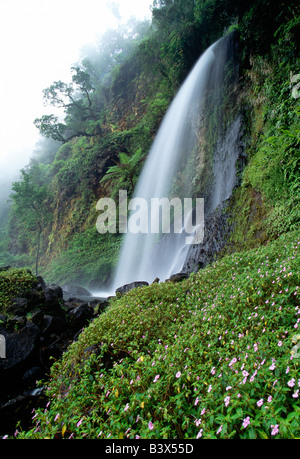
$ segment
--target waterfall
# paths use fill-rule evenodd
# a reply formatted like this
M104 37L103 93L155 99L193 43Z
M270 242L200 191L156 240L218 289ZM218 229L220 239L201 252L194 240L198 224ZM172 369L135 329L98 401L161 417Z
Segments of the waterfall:
M148 155L134 193L134 197L144 199L148 204L146 220L150 221L149 209L152 198L189 198L204 197L205 214L212 212L216 206L230 195L235 182L236 141L237 123L225 134L226 142L218 146L219 139L224 137L224 132L216 132L223 129L222 96L225 76L229 74L225 70L232 55L233 39L230 35L217 41L202 54L175 97L164 118ZM157 277L163 281L172 274L180 271L184 263L189 248L184 231L178 233L172 232L164 234L152 233L150 226L147 231L134 234L129 230L125 236L113 282L112 289L134 281L146 281L150 283ZM215 137L216 147L216 155L208 157L204 147L209 116L214 120L214 125L210 127L210 137ZM202 189L202 196L197 196L202 185L200 181L205 182L205 190Z

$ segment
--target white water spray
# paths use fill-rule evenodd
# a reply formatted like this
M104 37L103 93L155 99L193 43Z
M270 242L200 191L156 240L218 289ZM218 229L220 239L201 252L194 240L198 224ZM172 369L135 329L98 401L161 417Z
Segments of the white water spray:
M205 114L203 105L205 94L209 88L215 90L222 85L230 40L226 37L213 44L200 58L179 91L164 118L148 156L134 193L135 197L144 198L149 204L152 198L171 198L174 179L184 165L199 146L199 124ZM159 238L158 234L146 233L133 234L128 232L124 239L118 264L115 274L111 291L125 284L136 281L146 281L150 283L157 277L161 280L165 280L172 274L180 271L184 263L189 247L186 243L185 234L166 234ZM235 167L236 155L233 151L235 140L236 128L233 133L227 136L227 143L218 148L218 153L214 159L214 184L211 183L212 195L209 201L210 209L204 209L211 212L216 206L230 195L235 181ZM182 193L187 197L193 196L192 184L184 183Z

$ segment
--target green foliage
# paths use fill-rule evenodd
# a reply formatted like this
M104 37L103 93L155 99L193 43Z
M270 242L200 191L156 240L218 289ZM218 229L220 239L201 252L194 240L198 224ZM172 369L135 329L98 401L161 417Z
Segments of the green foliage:
M19 296L25 293L30 289L35 287L37 283L37 279L31 273L28 269L20 268L11 268L7 270L0 270L0 313L5 314L10 303L12 298Z
M44 115L40 118L35 119L34 122L35 126L38 128L41 135L47 138L50 138L56 141L63 142L67 141L64 136L66 129L66 125L58 121L58 117L52 114L50 115Z
M261 248L225 257L180 284L164 283L133 290L119 299L111 302L110 307L81 333L77 342L72 344L61 360L53 365L47 388L50 406L35 413L33 430L19 434L21 438L143 438L147 439L236 438L299 438L299 367L298 346L300 339L298 332L299 322L299 283L300 279L299 238L297 233L290 233ZM99 354L87 351L93 344L98 346Z
M119 161L116 165L109 168L104 176L100 182L101 183L108 180L118 180L116 185L118 189L125 187L129 190L130 194L132 194L141 168L141 164L145 158L145 154L143 152L141 148L140 148L131 156L123 152L119 153Z
M246 70L244 84L245 97L244 101L247 105L247 110L245 118L248 140L246 151L248 162L242 174L242 187L236 191L232 205L232 211L231 222L235 225L231 240L233 246L241 248L252 247L275 238L280 234L299 228L299 188L300 184L299 153L299 99L293 97L290 77L298 71L298 62L295 55L295 39L296 31L299 26L299 15L292 20L285 23L277 30L269 54L252 56L250 60L250 68Z
M299 14L299 5L295 0L291 0L288 2L283 2L280 0L274 0L271 5L268 0L257 0L252 2L245 9L244 13L240 21L239 28L241 32L244 43L244 51L247 59L254 54L265 54L269 52L274 39L274 35L283 24L288 20L290 20ZM284 54L284 49L281 49Z
M12 254L6 246L3 250L3 247L1 243L0 250L0 266L12 266L19 267L30 266L34 264L34 260L29 256L25 254Z
M299 196L300 182L300 156L299 152L300 142L299 122L288 129L277 131L277 135L268 137L262 141L260 147L252 160L251 166L245 174L245 181L250 183L254 188L265 193L268 198L275 203L290 196Z
M43 233L52 220L52 215L49 203L48 185L43 183L48 170L47 166L33 164L29 171L24 169L21 171L22 175L22 181L16 182L12 184L12 188L13 192L12 196L13 219L22 225L22 232L31 234L36 246L36 274L38 274L38 269L40 253L41 239Z
M63 284L71 282L86 286L93 289L103 287L108 284L110 280L117 261L121 243L121 239L118 235L106 234L99 234L96 229L93 227L75 236L70 242L67 248L63 252L47 265L47 268L43 270L42 274L48 281Z

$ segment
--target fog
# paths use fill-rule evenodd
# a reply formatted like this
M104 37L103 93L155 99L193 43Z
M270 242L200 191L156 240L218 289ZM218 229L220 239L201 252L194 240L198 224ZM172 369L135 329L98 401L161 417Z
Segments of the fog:
M97 0L34 0L1 0L0 5L0 46L1 56L0 95L1 99L0 122L0 220L1 218L1 209L9 194L11 182L18 179L20 169L27 165L41 137L33 123L34 119L51 112L43 104L42 90L58 80L68 82L71 78L70 67L82 58L82 50L93 46L106 30L118 27L119 23L126 22L132 15L138 19L151 18L150 8L153 0L121 0L115 1Z

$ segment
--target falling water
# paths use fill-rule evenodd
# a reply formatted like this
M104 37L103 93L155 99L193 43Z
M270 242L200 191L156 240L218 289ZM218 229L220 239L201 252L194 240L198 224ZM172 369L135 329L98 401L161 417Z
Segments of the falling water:
M150 204L152 198L195 197L194 175L201 169L201 161L205 163L199 152L199 144L201 140L201 124L207 113L204 107L208 92L217 94L223 84L225 68L232 46L232 38L228 36L216 42L201 56L177 94L166 114L149 153L135 190L134 197L143 198ZM112 289L134 281L146 281L151 282L157 277L161 280L165 280L172 274L180 271L185 260L189 246L186 242L184 232L180 234L173 233L161 235L152 233L149 227L148 232L135 234L128 231L124 239L118 264L113 282ZM219 146L217 158L213 159L211 168L213 175L208 186L210 192L206 191L207 200L204 204L206 213L212 211L222 200L227 198L230 194L234 185L235 175L235 163L236 157L234 147L236 128L233 133L229 132L226 143L223 148ZM182 182L180 188L177 182L183 170L190 170L190 175L181 176ZM213 102L218 105L217 97Z

